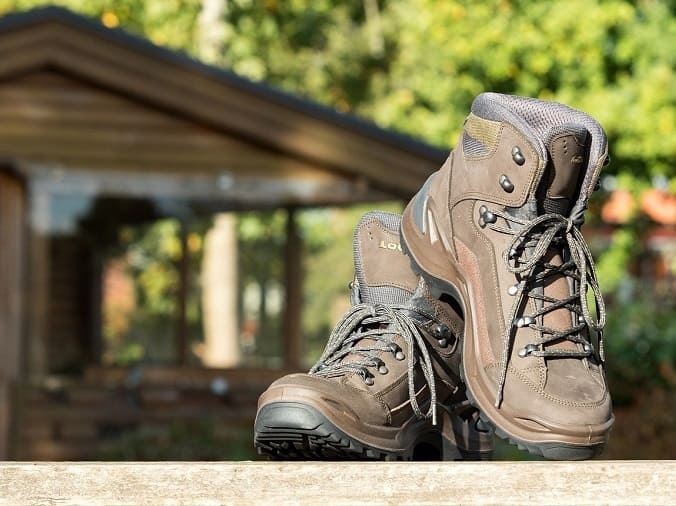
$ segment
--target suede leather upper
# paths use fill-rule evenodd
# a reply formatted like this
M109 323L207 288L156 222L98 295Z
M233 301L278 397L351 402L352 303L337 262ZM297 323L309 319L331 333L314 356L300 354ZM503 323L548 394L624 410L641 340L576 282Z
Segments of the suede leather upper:
M528 271L514 273L509 269L526 263L545 233L535 227L532 241L512 252L514 236L526 225L545 215L555 224L569 219L569 229L580 224L571 217L586 205L588 185L595 181L606 154L606 139L592 139L590 131L604 135L588 116L563 106L527 99L528 115L513 122L495 119L522 115L518 106L513 113L501 111L482 119L481 112L489 111L490 104L474 108L466 122L462 139L438 172L434 173L404 212L403 239L419 267L433 278L449 284L462 300L472 321L466 322L466 338L471 341L471 356L463 356L466 376L470 370L480 371L467 382L482 408L491 403L493 421L504 420L506 433L514 423L522 431L514 438L524 440L537 432L569 435L560 440L580 445L591 430L606 434L613 420L610 396L599 357L587 350L590 337L575 295L580 275L554 271L571 258L563 240L551 244L539 263ZM550 125L548 134L536 139L523 125L533 121L539 107L544 110L537 132L547 132L549 118L564 117L567 123ZM542 314L532 320L517 325L519 317ZM518 97L510 97L502 102L506 111ZM596 150L601 159L589 159L591 144ZM550 338L577 327L566 338ZM501 374L506 366L506 377L501 387ZM491 94L490 101L501 101L497 94ZM568 307L556 302L571 299ZM505 356L505 334L510 338Z

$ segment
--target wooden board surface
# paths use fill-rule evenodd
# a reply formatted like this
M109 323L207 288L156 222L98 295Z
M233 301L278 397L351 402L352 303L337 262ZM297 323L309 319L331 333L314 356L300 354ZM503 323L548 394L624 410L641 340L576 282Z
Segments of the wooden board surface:
M286 462L185 463L0 463L0 504L84 504L88 505L141 504L273 504L277 506L290 504L367 505L439 504L562 505L676 505L676 461L591 461L587 462L377 463Z

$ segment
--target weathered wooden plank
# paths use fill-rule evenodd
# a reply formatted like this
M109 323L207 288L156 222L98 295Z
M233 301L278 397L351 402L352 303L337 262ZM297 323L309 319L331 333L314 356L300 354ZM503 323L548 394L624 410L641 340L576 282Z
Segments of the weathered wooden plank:
M234 160L232 165L225 160L218 166L215 160L200 164L179 162L165 158L146 159L140 160L132 154L120 156L95 154L87 157L82 156L82 152L75 150L68 152L31 152L27 146L26 149L13 149L14 159L23 163L22 167L36 165L40 168L34 172L46 173L48 169L66 167L75 171L107 171L113 174L133 172L151 173L158 177L165 175L182 178L182 182L191 179L184 174L191 168L197 178L227 175L234 178L238 178L250 184L267 181L273 184L281 184L288 180L298 180L312 184L331 185L340 187L341 182L350 181L336 177L326 177L320 173L313 174L307 173L299 174L279 160L275 165L253 165L253 160ZM0 156L11 152L9 148L5 149L6 143L0 138ZM387 194L372 190L366 197L372 193L379 195L382 200L388 199ZM73 174L70 170L65 174L76 177L82 174ZM311 203L312 194L307 200ZM351 188L353 194L356 189Z
M0 458L8 458L10 454L13 415L11 408L13 402L10 383L6 380L0 377Z
M303 241L298 228L296 212L290 207L287 211L286 234L286 241L284 253L284 271L285 301L283 325L283 349L284 367L291 369L297 369L301 368L302 346L302 332L301 325L303 301L303 295L302 291L303 279L302 257L303 253Z
M22 103L8 102L3 89L0 87L0 115L9 122L16 123L23 121L39 121L46 126L57 126L64 124L92 129L96 129L105 126L112 128L131 125L140 128L150 128L157 133L165 133L182 132L186 130L185 125L167 121L166 115L155 113L150 109L141 109L125 108L118 105L103 107L99 105L89 106L84 110L80 108L67 108L59 104L54 104L32 99L31 103ZM105 116L105 122L101 123L101 115Z
M19 179L4 171L0 171L0 241L2 245L0 249L0 347L1 351L0 356L0 458L6 458L10 453L10 441L13 423L12 402L12 387L22 374L21 341L23 326L23 308L22 289L25 283L24 272L24 256L23 252L25 227L25 197L23 185Z
M0 463L0 504L85 504L89 505L140 504L266 504L396 505L409 504L591 505L666 505L676 503L676 461L593 461L582 463L545 462L418 463L274 463L270 462L204 463Z
M78 160L107 160L134 161L140 164L147 163L167 163L172 161L174 165L219 167L222 169L253 171L275 177L275 169L282 165L297 168L299 175L317 179L320 173L303 164L294 161L286 164L270 155L252 150L230 149L226 146L206 146L202 143L178 136L173 138L175 142L171 144L172 136L165 138L133 132L109 134L103 131L86 133L84 129L79 129L55 131L48 128L41 129L36 123L32 128L27 123L21 133L18 126L3 126L0 130L1 141L0 148L3 152L10 154L16 153L58 160L67 157ZM326 174L324 179L329 179L332 175Z
M183 388L205 388L215 379L225 379L230 388L237 389L257 388L261 385L267 386L276 379L287 374L298 372L299 370L248 368L226 369L194 367L160 366L148 366L141 369L141 385L155 385L162 386L171 385ZM124 385L130 373L128 368L116 367L89 366L85 372L85 380L98 389L100 385L117 386Z
M15 381L20 373L21 358L20 345L20 338L22 330L22 303L21 292L25 281L23 268L24 256L23 252L25 219L25 198L23 185L19 179L12 175L5 172L0 172L0 240L2 244L0 251L0 346L3 351L0 357L0 380Z
M69 86L62 85L55 87L47 79L43 81L28 76L32 79L20 79L3 84L0 97L4 106L14 105L21 106L34 102L51 108L84 107L88 109L92 107L107 110L113 110L117 107L126 107L131 101L125 97L110 93L77 80L71 80Z
M109 124L106 116L106 122L96 121L92 115L89 123L70 122L70 114L60 115L59 109L51 109L53 116L49 118L37 118L28 113L3 116L6 120L0 127L0 134L4 137L15 139L24 139L37 137L46 137L49 141L85 145L91 142L102 145L113 145L117 144L134 146L142 144L145 149L180 149L175 145L190 146L228 153L236 151L245 156L253 156L273 158L275 154L268 152L263 152L243 143L230 142L227 137L220 137L181 125L166 122L166 126L143 123L139 124L134 123L135 116L128 116L126 123ZM120 130L123 126L128 130ZM4 108L0 108L1 114Z

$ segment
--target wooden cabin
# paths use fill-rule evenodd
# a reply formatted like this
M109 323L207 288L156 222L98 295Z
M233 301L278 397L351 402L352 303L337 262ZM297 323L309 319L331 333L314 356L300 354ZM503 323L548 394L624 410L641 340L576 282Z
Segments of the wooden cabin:
M409 198L446 157L443 151L372 124L213 67L60 8L50 7L5 16L0 22L0 347L0 459L163 458L149 451L129 455L115 453L120 437L138 428L155 435L140 443L147 449L177 421L215 419L224 445L236 430L251 432L257 394L281 372L298 369L302 268L299 258L302 242L294 216L298 209ZM178 284L187 274L186 248L190 247L190 234L183 226L191 216L223 216L222 240L233 239L228 213L259 209L285 209L284 281L281 285L283 360L281 368L231 367L217 361L213 367L191 365L186 359L187 295L183 289L176 296L176 320L158 322L157 333L165 334L174 362L152 367L109 367L103 358L102 300L129 289L111 259L124 232L156 220L171 218L178 222ZM235 309L215 306L223 324L236 317ZM233 453L221 449L210 454L214 458L233 457ZM218 265L228 265L227 254ZM69 372L74 361L81 365Z

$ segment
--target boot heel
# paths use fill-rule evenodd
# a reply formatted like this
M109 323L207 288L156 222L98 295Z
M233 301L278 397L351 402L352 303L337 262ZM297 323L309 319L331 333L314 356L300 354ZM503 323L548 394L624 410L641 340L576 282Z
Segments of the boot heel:
M443 409L440 423L442 446L442 460L492 460L493 454L493 432L489 427L479 426L480 420L478 412L475 408L467 405L467 411L461 414L447 409Z

